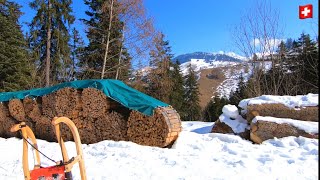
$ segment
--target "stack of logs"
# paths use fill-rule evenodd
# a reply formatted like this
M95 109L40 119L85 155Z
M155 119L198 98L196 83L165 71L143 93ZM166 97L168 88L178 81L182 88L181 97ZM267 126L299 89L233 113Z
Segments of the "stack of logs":
M163 107L161 108L157 108L154 115L151 117L146 116L138 112L134 111L131 112L128 122L128 129L127 133L130 141L132 141L142 145L148 145L152 146L165 147L171 145L177 138L180 131L181 133L181 123L179 114L175 110L170 107Z
M49 141L56 141L54 129L50 121L55 117L59 117L64 116L70 118L75 124L79 131L82 142L88 144L95 143L104 140L125 141L129 140L139 144L153 146L164 147L173 143L181 130L181 122L178 114L172 107L161 108L157 108L153 116L146 116L136 111L132 111L106 96L103 92L94 88L76 89L67 87L42 97L27 97L23 100L17 99L13 99L8 102L1 102L0 107L0 137L19 137L19 133L12 133L8 131L12 126L20 121L26 122L34 132L37 138ZM68 127L62 124L61 131L63 137L65 141L73 140L71 132Z

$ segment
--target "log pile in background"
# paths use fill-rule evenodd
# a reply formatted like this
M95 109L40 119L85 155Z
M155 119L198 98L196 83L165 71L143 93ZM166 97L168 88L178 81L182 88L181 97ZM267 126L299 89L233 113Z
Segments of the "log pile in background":
M251 121L254 117L255 116L251 113L254 111L258 112L260 116L268 116L280 118L284 118L297 119L307 121L311 121L318 122L319 120L319 108L318 106L314 107L300 107L297 109L286 107L285 105L281 104L254 104L248 106L247 117L248 122L252 122Z
M275 137L279 138L291 136L302 136L310 138L317 138L318 140L318 134L310 134L304 131L286 123L279 124L275 122L263 121L257 121L256 123L252 123L251 126L250 139L254 142L259 144L266 140L271 139Z
M101 91L94 88L76 89L67 87L47 95L40 97L27 97L23 100L13 99L8 102L3 102L0 106L0 137L9 137L18 136L18 133L10 133L9 130L12 126L20 121L25 121L33 131L37 138L49 141L56 141L54 128L51 124L51 120L55 117L59 117L64 116L70 118L75 124L78 129L82 142L87 144L94 143L104 140L126 141L130 140L139 144L162 147L172 144L176 139L181 129L181 122L178 113L172 108L157 108L154 116L150 117L143 115L138 112L130 110L119 103L109 98ZM62 123L60 126L62 136L66 142L73 139L70 129Z
M128 128L127 133L129 140L138 144L152 146L165 147L173 143L177 138L179 133L182 130L181 125L180 117L178 113L174 109L170 107L163 108L156 108L154 115L150 117L142 114L136 111L132 111L129 117L127 126Z

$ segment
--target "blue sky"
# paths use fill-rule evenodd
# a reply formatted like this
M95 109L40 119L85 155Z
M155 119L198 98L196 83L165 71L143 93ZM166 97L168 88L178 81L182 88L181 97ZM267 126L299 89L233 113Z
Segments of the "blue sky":
M234 26L239 24L241 16L246 12L251 10L257 0L145 0L145 4L148 14L154 17L156 28L164 33L172 48L172 53L177 56L181 54L199 51L209 52L226 51L231 51L240 53L232 42L231 32ZM292 38L297 39L302 32L308 33L314 38L318 31L318 1L314 0L270 0L272 8L278 9L280 13L280 22L284 29L284 38ZM300 20L298 14L298 6L312 3L313 7L313 19ZM22 10L25 14L21 17L21 22L30 22L35 14L27 5L32 0L14 0L23 6ZM78 18L86 18L84 11L88 8L83 4L83 0L73 0L74 15ZM85 39L84 26L78 19L75 24L76 27L80 32ZM27 29L26 25L23 26L25 31Z

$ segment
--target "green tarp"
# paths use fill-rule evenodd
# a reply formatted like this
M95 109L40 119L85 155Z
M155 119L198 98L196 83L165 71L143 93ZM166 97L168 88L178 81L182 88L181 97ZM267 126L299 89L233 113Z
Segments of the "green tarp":
M67 87L71 87L76 89L91 88L95 88L103 91L106 96L120 103L124 106L130 109L138 111L144 114L149 116L153 115L153 110L157 107L165 107L169 106L169 105L152 97L147 95L128 86L121 81L117 80L105 79L100 79L98 80L82 80L64 83L56 85L51 87L34 89L14 92L10 92L0 93L0 102L7 101L11 99L23 99L28 96L33 97L43 96L51 93L63 88Z

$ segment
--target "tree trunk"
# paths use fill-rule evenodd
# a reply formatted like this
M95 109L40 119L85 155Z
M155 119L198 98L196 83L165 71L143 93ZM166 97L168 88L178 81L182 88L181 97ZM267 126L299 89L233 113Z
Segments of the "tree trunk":
M113 8L113 0L111 0L110 11L109 23L108 32L106 45L104 57L102 71L101 75L101 79L104 79L105 70L106 62L108 54L108 50L110 41L111 28L112 24Z
M51 40L51 16L50 12L51 4L50 0L48 2L48 21L47 34L46 51L46 62L45 73L46 87L50 86L50 56Z
M124 27L123 25L122 32L122 38L121 43L119 56L118 63L118 67L116 72L116 76L115 79L118 79L119 78L119 74L120 70L121 59L123 48L124 34Z

